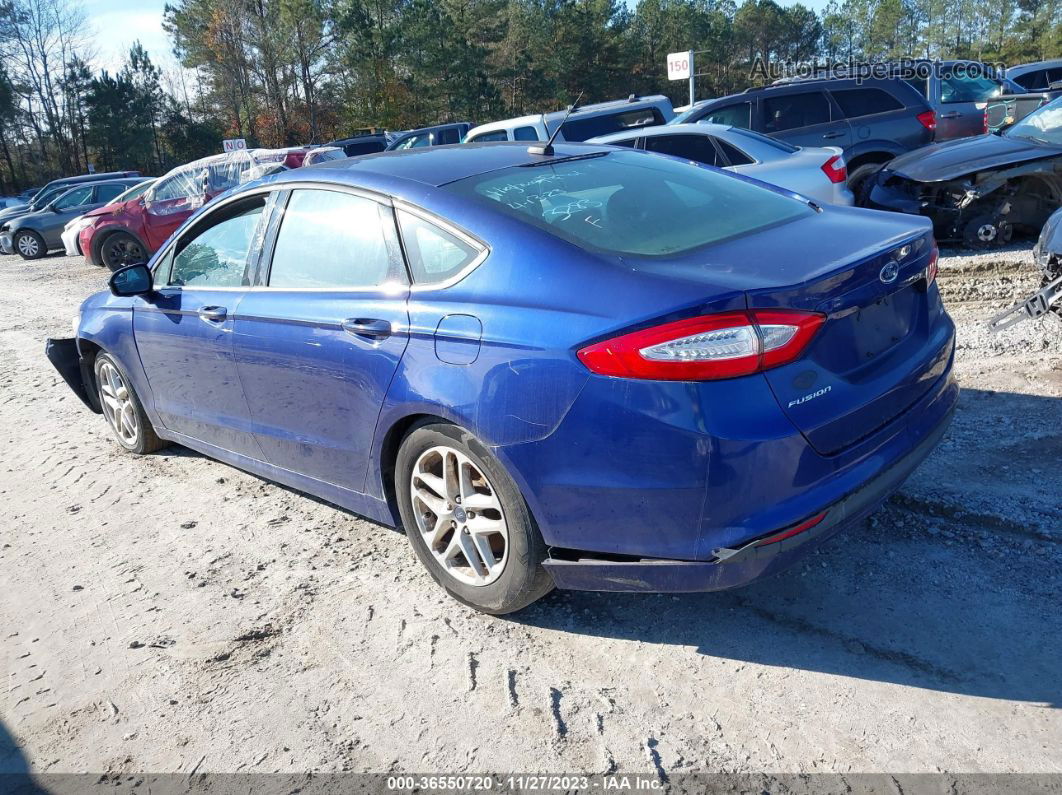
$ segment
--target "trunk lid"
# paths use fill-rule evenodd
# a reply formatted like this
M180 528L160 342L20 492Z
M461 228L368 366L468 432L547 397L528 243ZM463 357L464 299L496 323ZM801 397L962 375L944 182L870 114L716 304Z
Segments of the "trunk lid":
M764 373L781 409L819 454L834 455L872 435L898 417L923 396L946 369L950 356L950 332L936 288L929 288L924 275L935 246L929 229L908 227L902 234L878 235L876 244L830 262L828 266L808 269L806 280L747 291L748 303L753 309L778 307L820 312L828 318L799 360ZM846 231L834 230L851 241L851 227Z

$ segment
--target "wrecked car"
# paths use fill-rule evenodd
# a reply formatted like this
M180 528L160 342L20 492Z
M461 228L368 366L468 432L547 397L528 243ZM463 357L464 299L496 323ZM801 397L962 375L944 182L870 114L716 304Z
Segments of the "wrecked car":
M975 249L1007 244L1015 233L1037 235L1047 219L1062 203L1062 97L1044 106L1001 133L936 144L897 157L875 174L860 199L863 206L926 216L932 220L938 241L959 242Z
M1039 318L1050 310L1062 316L1062 209L1058 209L1047 221L1044 226L1032 253L1034 262L1041 271L1043 276L1040 289L1021 303L997 315L989 321L989 329L996 332L1027 319Z

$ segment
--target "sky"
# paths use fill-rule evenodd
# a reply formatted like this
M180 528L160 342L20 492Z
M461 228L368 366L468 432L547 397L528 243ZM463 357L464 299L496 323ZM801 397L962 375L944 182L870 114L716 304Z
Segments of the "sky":
M166 0L80 0L93 37L93 45L96 52L96 67L115 72L121 66L130 47L137 39L146 48L153 62L161 66L169 66L174 62L168 37L162 29L162 17Z
M169 40L161 26L165 0L81 0L90 27L93 31L96 54L96 66L114 72L119 69L128 50L135 41L139 40L157 65L168 68L176 63L171 53ZM828 0L800 0L816 11L821 11ZM782 5L790 5L797 0L780 0ZM638 0L627 0L628 4L635 5ZM691 42L691 47L696 47L696 42Z

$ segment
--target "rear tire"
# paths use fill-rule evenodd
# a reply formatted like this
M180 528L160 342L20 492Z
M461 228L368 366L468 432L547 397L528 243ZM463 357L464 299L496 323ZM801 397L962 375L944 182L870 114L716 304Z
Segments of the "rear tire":
M47 253L47 248L43 239L40 235L31 230L21 230L14 235L12 241L12 245L15 251L25 260L33 260L41 258Z
M856 206L864 206L868 198L872 178L882 167L880 163L866 163L856 168L848 174L847 186L852 191Z
M515 483L494 456L472 434L454 425L437 423L418 426L406 436L399 449L395 469L395 490L406 534L420 562L451 597L479 611L497 615L520 610L548 593L555 586L541 563L547 558L546 546Z
M168 445L158 437L126 375L112 356L101 352L95 360L94 369L98 397L106 420L119 444L125 449L136 454L149 454Z
M147 252L136 238L125 232L116 232L107 236L100 245L100 261L113 272L124 266L139 263L146 262L148 258Z

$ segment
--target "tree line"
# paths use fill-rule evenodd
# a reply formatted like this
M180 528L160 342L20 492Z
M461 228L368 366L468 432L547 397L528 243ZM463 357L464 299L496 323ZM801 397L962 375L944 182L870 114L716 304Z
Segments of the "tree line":
M785 6L769 0L654 0L626 3L615 0L176 0L166 6L162 23L181 67L165 73L137 43L116 73L94 69L91 28L77 0L0 0L0 194L63 174L131 168L158 175L176 164L219 151L223 137L245 138L251 146L273 147L322 142L368 128L403 129L444 121L482 121L563 107L581 92L585 102L649 93L666 93L677 105L686 102L687 84L666 81L665 58L669 52L697 49L697 94L701 99L740 90L761 81L753 64L844 60L873 61L905 57L968 58L1012 64L1062 56L1062 0L833 0L818 14L800 2Z

